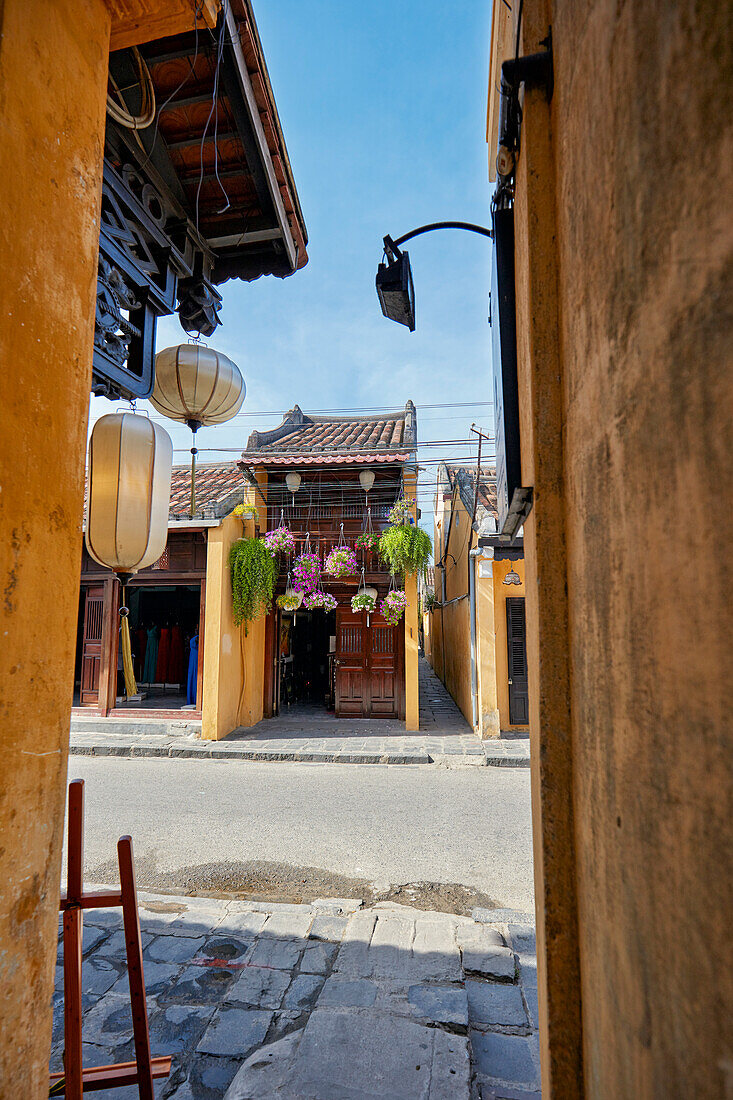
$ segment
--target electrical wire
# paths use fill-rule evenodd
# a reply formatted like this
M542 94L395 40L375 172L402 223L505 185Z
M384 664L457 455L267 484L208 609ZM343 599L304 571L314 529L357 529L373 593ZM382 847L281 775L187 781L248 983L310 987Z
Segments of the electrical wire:
M111 74L109 79L121 103L117 104L108 92L107 97L107 112L117 123L125 128L135 131L148 128L155 119L156 111L155 91L149 70L138 48L132 46L132 53L136 66L141 89L141 99L140 114L134 115L128 111L122 94Z

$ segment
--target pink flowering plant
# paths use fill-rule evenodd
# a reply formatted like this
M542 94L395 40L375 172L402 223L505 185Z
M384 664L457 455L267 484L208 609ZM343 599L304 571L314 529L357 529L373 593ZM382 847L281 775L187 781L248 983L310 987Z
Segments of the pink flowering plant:
M406 591L402 590L391 590L382 601L380 609L382 614L387 622L391 625L397 625L405 611L407 603Z
M286 526L281 526L269 532L264 537L264 542L268 549L273 555L278 554L290 554L294 552L295 548L295 541L292 532Z
M302 554L297 558L293 567L293 587L296 592L309 593L315 591L318 586L320 579L321 568L319 556L310 552Z
M374 552L378 551L379 545L379 535L369 532L359 536L356 541L356 549L370 552Z
M338 602L332 594L319 590L315 590L304 596L303 602L303 606L309 610L318 610L331 611L336 609Z
M341 545L333 548L326 557L324 568L325 573L337 578L358 574L358 565L355 551L350 547Z

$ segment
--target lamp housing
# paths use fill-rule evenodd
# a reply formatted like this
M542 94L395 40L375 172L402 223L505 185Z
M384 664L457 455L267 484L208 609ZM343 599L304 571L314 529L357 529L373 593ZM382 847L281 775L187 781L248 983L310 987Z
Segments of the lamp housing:
M408 327L412 333L415 329L415 298L413 281L408 252L403 250L386 264L379 263L376 278L376 288L383 315L389 319Z
M157 354L155 364L155 388L149 400L157 410L168 418L185 423L195 432L199 427L220 424L230 420L239 410L245 398L246 388L240 369L225 354L200 344L190 343L164 349Z
M301 483L301 476L298 472L292 471L287 473L285 480L287 487L291 494L295 494L299 490Z

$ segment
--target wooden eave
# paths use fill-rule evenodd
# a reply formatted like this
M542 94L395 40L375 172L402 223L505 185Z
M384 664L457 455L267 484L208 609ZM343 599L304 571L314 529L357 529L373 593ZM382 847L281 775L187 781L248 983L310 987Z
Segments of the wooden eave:
M249 0L232 0L227 8L216 101L214 97L220 29L189 23L190 29L140 45L155 89L157 112L155 124L136 133L115 128L117 146L122 138L130 155L161 178L205 243L210 267L206 274L217 285L233 277L249 281L267 274L285 277L307 264L307 235L266 65ZM111 72L118 73L132 98L136 92L130 53L111 55Z

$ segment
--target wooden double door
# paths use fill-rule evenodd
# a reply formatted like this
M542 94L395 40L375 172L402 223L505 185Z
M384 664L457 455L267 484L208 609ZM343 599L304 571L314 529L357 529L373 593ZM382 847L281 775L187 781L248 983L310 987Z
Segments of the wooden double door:
M371 613L368 627L366 613L355 614L349 609L338 609L336 613L335 694L335 711L337 717L402 717L404 712L404 641L402 623L396 627L389 624L377 613Z

